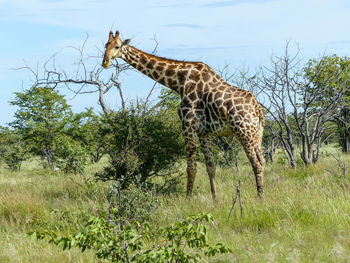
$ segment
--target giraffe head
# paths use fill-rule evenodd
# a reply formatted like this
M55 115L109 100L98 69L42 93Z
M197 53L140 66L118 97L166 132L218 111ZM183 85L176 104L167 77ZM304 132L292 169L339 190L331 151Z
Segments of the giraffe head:
M124 45L128 45L130 41L130 39L126 39L125 41L122 41L119 36L119 31L116 31L115 36L113 36L113 32L111 31L110 30L108 41L105 46L105 51L102 65L105 69L106 68L110 65L111 61L112 60L117 58L120 57L121 53L121 47Z

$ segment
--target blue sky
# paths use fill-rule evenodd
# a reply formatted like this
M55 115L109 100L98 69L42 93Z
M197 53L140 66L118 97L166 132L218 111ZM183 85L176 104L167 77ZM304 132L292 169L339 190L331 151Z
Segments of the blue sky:
M89 36L87 47L88 54L97 54L97 47L101 48L106 39L111 28L119 30L124 38L132 38L131 44L145 51L151 52L154 45L153 36L159 41L158 55L183 60L202 60L216 69L230 63L232 70L244 66L253 69L260 65L267 64L272 53L279 54L283 51L287 39L300 44L302 56L306 59L321 56L325 51L327 55L335 53L342 56L349 56L350 46L350 0L196 0L192 1L178 0L173 1L159 0L131 0L127 1L105 0L7 0L0 0L0 30L1 34L0 49L0 126L10 122L16 109L7 102L14 98L13 93L30 87L31 79L29 72L10 70L22 66L26 63L32 67L45 62L50 55L64 47L81 45L87 32ZM139 96L146 96L152 85L152 81L138 73L131 73L122 76L124 93L131 100ZM99 110L97 103L97 94L75 98L68 101L76 112L92 106ZM66 51L62 56L61 67L69 69L73 62L72 52ZM118 108L117 92L111 92L106 99L111 108ZM73 97L69 93L67 98Z

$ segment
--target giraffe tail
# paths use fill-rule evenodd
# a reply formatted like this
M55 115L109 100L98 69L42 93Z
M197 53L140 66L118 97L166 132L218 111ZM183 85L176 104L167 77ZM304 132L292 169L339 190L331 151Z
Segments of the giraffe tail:
M265 126L265 115L264 110L261 104L258 104L256 111L258 115L259 119L259 129L262 130L263 130L263 129Z
M265 116L264 115L260 117L259 118L259 123L260 129L263 129L265 126Z

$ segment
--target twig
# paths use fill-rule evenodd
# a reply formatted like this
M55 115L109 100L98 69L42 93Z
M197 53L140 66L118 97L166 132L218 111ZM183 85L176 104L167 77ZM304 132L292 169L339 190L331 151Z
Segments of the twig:
M338 172L327 169L326 169L330 174L338 176L338 173L339 172L341 172L342 175L345 179L347 174L347 169L349 168L341 159L340 153L338 152L336 157L334 154L333 154L329 152L327 153L329 154L337 161L338 167L337 167Z
M239 179L238 184L236 190L236 195L234 200L233 201L231 209L229 213L227 221L228 219L229 221L229 219L237 201L237 199L239 200L241 216L241 221L243 221L243 208L241 196L241 179Z
M237 187L236 188L236 195L234 199L233 200L231 209L229 213L227 221L229 219L237 201L237 199L239 200L241 216L241 221L243 221L243 207L241 195L241 184L240 173L238 165L237 157L238 153L236 151L235 162L235 166L234 168L228 159L227 154L227 147L219 147L221 146L217 144L218 147L224 152L224 156L223 156L226 163L233 171L233 172L238 174L238 178L239 178ZM235 150L229 143L220 137L219 136L220 141L226 145L227 145L230 150Z

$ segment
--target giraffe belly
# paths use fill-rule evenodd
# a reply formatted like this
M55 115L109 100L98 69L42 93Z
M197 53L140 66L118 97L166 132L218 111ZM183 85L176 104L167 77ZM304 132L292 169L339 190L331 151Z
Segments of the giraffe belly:
M204 125L202 124L204 123L198 123L197 126L197 131L199 135L214 134L212 135L221 136L232 136L233 134L232 130L229 124L224 122L212 122L212 123Z
M214 135L221 136L232 136L233 134L232 130L230 126L231 125L225 124L221 125L219 127L215 127L215 130L214 128L212 132Z
M221 117L221 118L215 114L213 114L207 113L210 111L202 110L197 110L196 113L196 130L198 135L203 136L207 135L208 134L213 134L219 136L232 136L233 134L230 124L227 122L226 118Z

